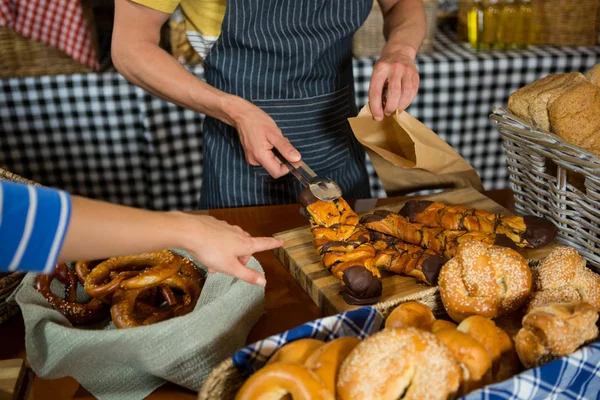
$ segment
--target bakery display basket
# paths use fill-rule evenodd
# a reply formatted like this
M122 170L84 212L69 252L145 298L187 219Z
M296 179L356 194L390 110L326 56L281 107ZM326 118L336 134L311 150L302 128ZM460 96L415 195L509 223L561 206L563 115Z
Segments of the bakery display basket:
M249 375L261 368L276 351L291 341L307 338L312 338L328 342L337 338L351 336L363 339L381 330L384 325L384 316L374 308L368 306L359 309L312 321L280 334L269 337L239 350L216 367L208 377L198 395L198 400L232 400ZM580 349L568 356L559 358L542 366L524 371L505 381L484 387L460 398L463 400L472 400L486 398L504 399L527 398L531 400L542 400L552 395L559 396L564 393L582 393L582 382L587 382L586 393L593 393L600 385L600 371L595 367L600 360L600 342L596 341Z
M24 273L16 272L0 273L0 325L4 323L14 316L19 313L20 309L16 304L7 302L7 300L17 287L25 275ZM4 169L0 167L0 179L9 181L39 185L36 183Z
M515 206L518 213L538 215L553 222L558 228L557 240L566 245L575 247L596 271L600 271L600 157L583 148L570 144L557 135L535 129L505 109L496 108L490 117L500 132L505 150L510 186L515 195Z

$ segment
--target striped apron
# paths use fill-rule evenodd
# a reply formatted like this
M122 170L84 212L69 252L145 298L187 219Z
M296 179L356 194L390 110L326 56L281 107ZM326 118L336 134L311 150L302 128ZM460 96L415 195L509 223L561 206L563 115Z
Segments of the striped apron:
M351 46L352 37L371 11L372 0L228 0L220 37L210 51L205 61L205 75L208 83L225 92L240 96L256 105L273 118L283 133L302 155L303 159L317 174L331 178L339 184L345 198L369 198L370 194L364 151L352 133L347 118L355 116L357 112L354 101ZM213 118L206 117L203 128L204 141L203 178L200 201L200 209L293 203L297 202L302 187L291 174L278 179L271 178L264 168L251 166L246 162L243 149L235 129Z

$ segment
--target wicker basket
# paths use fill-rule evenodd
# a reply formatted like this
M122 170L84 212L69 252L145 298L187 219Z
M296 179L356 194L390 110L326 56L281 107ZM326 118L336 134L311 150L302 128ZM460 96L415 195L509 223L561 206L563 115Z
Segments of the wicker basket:
M519 213L537 215L552 221L558 228L558 241L566 245L576 248L596 271L600 273L600 158L587 150L568 143L557 135L533 129L520 119L504 109L495 109L491 117L502 137L507 159L510 184L515 194L515 207Z
M597 41L597 28L596 21L598 14L599 0L545 0L543 6L543 17L542 26L544 27L542 42L549 45L564 46L594 46Z
M0 274L0 325L9 320L10 318L18 313L20 309L16 304L10 304L6 302L7 298L11 295L21 281L25 274L18 272L11 273L6 273ZM0 179L5 180L30 184L38 186L40 185L1 168L0 169Z
M89 68L75 60L60 50L37 41L19 35L11 27L0 27L0 79L34 76L68 74L92 72ZM99 50L98 41L91 0L81 1L85 19L90 30L92 41L98 53Z
M383 16L381 10L377 1L375 1L369 15L364 23L358 31L354 34L352 45L353 55L359 57L378 57L386 42L383 33ZM424 4L427 22L427 28L426 35L419 52L423 53L432 51L437 29L437 18L438 0L425 0Z

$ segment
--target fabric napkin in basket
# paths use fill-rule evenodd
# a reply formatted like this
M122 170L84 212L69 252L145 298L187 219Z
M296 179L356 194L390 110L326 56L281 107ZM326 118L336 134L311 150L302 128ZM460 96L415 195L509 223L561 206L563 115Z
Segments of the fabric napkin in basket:
M168 381L195 391L199 390L211 370L245 344L249 332L263 313L264 288L248 284L223 274L207 274L206 281L194 312L149 326L126 329L115 329L112 322L103 326L73 328L64 316L52 308L34 287L35 274L27 274L23 280L14 297L22 310L26 331L26 353L33 370L39 377L48 378L73 377L88 391L101 400L142 399ZM259 263L253 257L248 264L250 268L263 272ZM78 296L85 296L80 284ZM55 279L52 285L61 285ZM188 257L185 253L174 251Z

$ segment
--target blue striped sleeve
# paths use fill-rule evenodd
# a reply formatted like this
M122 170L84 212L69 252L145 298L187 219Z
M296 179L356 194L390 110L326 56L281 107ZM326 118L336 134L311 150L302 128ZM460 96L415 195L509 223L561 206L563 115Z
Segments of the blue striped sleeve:
M54 268L65 238L71 215L71 198L67 193L62 191L0 180L0 271L26 271L50 274Z

